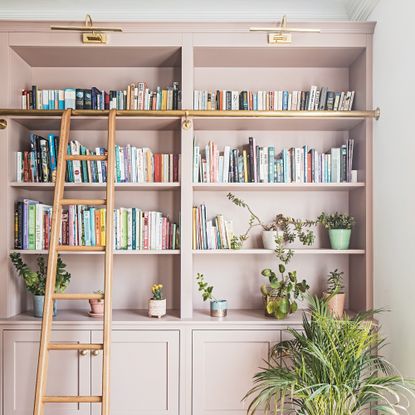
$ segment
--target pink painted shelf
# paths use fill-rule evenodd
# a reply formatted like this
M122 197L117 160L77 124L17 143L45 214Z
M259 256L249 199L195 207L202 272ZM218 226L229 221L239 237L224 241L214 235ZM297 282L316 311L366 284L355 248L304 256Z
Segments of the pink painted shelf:
M167 190L176 190L180 189L180 183L172 182L160 183L115 183L115 190L133 191L150 190L148 191ZM19 188L27 190L53 190L55 186L53 183L33 183L15 182L11 182L10 186L14 188ZM65 183L65 190L105 190L105 183Z
M250 249L230 250L224 249L222 250L193 250L193 255L269 255L274 254L274 250L262 249ZM325 249L301 248L299 249L292 249L295 255L365 255L365 249L355 249L341 250Z
M193 183L193 191L263 191L340 191L347 191L366 187L364 183Z

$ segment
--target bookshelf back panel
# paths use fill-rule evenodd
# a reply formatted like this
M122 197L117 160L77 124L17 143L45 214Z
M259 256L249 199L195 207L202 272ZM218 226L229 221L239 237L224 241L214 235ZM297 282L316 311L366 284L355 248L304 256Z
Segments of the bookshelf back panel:
M228 299L230 309L257 309L262 308L262 298L260 292L260 286L267 283L267 279L261 275L262 268L270 268L276 270L279 263L273 255L252 255L224 256L219 260L215 261L208 255L195 255L193 257L193 276L197 273L203 273L209 284L214 286L213 295L218 299ZM306 279L311 288L310 293L319 294L326 288L327 274L337 268L345 272L345 292L348 293L349 260L347 256L331 255L326 256L322 262L317 257L309 255L304 257L296 256L288 265L286 270L297 270L298 280ZM193 297L193 309L208 308L208 304L203 302L194 278ZM307 306L305 302L301 304L303 308Z

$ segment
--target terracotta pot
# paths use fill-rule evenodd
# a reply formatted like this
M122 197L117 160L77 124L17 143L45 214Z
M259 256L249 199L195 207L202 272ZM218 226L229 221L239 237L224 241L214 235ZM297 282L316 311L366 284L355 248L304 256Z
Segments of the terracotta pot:
M91 313L92 313L96 315L103 315L104 311L104 301L95 299L94 299L89 300L89 301L91 309Z
M165 315L166 315L166 299L158 300L150 299L148 303L148 316L151 317L155 317L160 318Z
M344 313L345 299L345 293L339 293L334 295L329 299L327 303L329 311L335 316L338 317L342 317ZM328 298L331 294L324 292L324 298Z

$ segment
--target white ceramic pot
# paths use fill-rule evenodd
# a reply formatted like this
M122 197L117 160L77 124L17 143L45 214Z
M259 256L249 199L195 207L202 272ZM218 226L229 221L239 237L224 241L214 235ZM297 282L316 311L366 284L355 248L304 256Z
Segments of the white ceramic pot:
M155 317L160 318L165 315L166 315L166 299L158 300L150 299L148 305L148 316L151 317Z
M264 250L265 249L275 250L276 246L275 240L278 234L278 232L276 231L262 231L262 238Z

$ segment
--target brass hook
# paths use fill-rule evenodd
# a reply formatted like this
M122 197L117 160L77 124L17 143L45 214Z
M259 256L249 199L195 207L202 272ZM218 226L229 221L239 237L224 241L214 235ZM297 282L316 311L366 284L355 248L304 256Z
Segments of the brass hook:
M191 127L191 120L188 119L189 113L188 111L185 111L185 119L182 124L182 128L185 130L189 130Z

